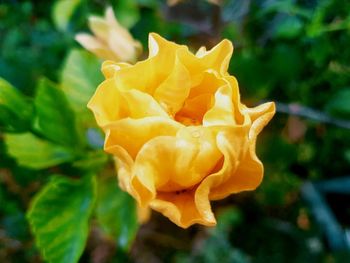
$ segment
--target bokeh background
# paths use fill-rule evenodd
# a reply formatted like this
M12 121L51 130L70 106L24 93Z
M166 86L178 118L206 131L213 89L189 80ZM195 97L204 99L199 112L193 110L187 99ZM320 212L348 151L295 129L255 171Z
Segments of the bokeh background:
M346 0L224 0L210 1L108 0L29 1L1 0L0 5L0 76L23 94L30 101L35 99L39 85L90 85L95 88L102 78L99 68L101 61L84 50L73 38L79 32L88 32L87 19L90 14L102 15L107 6L112 6L120 23L129 29L135 39L141 42L147 55L148 32L156 32L168 39L188 46L194 51L201 46L212 47L224 38L231 40L235 48L229 72L238 78L243 102L251 107L265 101L276 101L277 115L263 132L258 141L258 154L265 166L265 179L256 191L237 194L212 204L219 220L216 228L193 226L183 231L158 213L153 213L149 222L139 227L136 222L133 201L123 195L115 194L110 189L102 196L103 204L97 206L96 216L91 219L87 244L79 262L177 262L350 262L350 18L350 2ZM88 130L88 150L81 152L76 159L60 163L33 165L35 158L45 158L39 153L30 159L30 154L37 151L37 146L27 145L26 138L9 140L6 134L16 135L28 129L43 140L56 141L50 137L46 138L22 124L9 126L10 117L0 108L0 262L43 262L40 251L35 243L26 215L32 199L55 173L74 178L87 170L102 174L113 174L113 169L102 151L95 131ZM72 80L71 71L82 78ZM103 218L105 209L109 211L109 218ZM99 187L109 187L105 180ZM103 223L110 225L105 230Z

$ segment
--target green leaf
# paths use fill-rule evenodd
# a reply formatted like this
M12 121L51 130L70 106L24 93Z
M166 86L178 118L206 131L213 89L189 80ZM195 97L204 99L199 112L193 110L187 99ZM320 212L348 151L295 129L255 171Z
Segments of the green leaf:
M6 81L0 77L0 126L4 127L6 131L14 131L19 132L27 130L30 126L33 109L32 105L19 91Z
M344 154L345 159L349 164L350 162L350 149L347 149Z
M118 186L116 177L108 177L106 178L99 178L98 185L97 219L105 233L117 241L119 247L125 250L128 249L136 234L138 229L138 224L137 219L135 202L130 195L122 191Z
M62 83L62 88L68 100L72 107L75 112L79 113L80 118L87 118L86 115L90 116L92 119L92 115L87 108L87 104L90 99L95 91L98 85L102 82L103 78L100 69L101 63L96 57L89 53L85 51L79 50L72 50L68 55L63 69L61 81Z
M291 45L286 45L280 44L273 49L269 55L269 61L266 62L266 67L268 67L270 71L275 73L270 78L276 80L274 81L282 80L290 82L298 78L301 73L303 69L303 54L297 49ZM288 64L283 62L288 61Z
M36 111L35 129L47 138L59 144L65 145L70 147L79 146L80 138L79 138L75 121L75 115L68 102L63 92L52 83L45 79L42 79L39 83L34 103Z
M341 117L345 118L349 118L350 116L350 88L344 88L340 90L331 98L331 99L326 106L326 110L332 114Z
M30 110L30 105L23 95L20 92L4 79L0 78L0 105L6 107L14 112L19 111L21 115L25 114L28 115L31 113Z
M33 233L35 237L37 246L40 250L44 258L47 262L58 263L74 263L78 261L84 249L89 230L89 220L95 200L96 194L96 182L94 176L87 176L83 179L79 180L74 180L59 176L55 176L34 198L28 213L27 217Z
M57 0L54 5L52 16L55 24L57 28L63 31L67 30L69 23L70 20L74 13L74 12L81 2L81 0Z
M296 16L286 16L280 21L277 22L274 31L274 36L280 38L290 39L298 37L301 33L303 29L303 24L301 19L300 19Z
M140 15L139 8L136 2L137 1L123 0L119 0L115 1L116 0L112 1L112 5L114 8L116 16L118 20L124 27L129 28L133 27L139 20L140 19Z
M94 151L90 151L85 153L82 159L80 159L73 163L73 167L83 170L90 171L99 170L105 165L108 160L108 155L102 150L98 150Z
M21 134L5 134L5 142L7 149L9 155L13 157L17 160L18 164L31 168L36 169L42 169L57 165L65 162L73 160L75 156L73 154L70 150L66 148L49 142L41 139L37 137L30 133L25 133Z
M137 0L137 2L136 0L137 4L143 6L151 8L156 8L158 4L158 1L156 0Z

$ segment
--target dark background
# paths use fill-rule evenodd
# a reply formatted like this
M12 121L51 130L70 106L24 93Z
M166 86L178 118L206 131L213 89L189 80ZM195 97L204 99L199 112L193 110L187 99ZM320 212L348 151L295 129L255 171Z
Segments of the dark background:
M91 14L102 15L106 6L111 5L122 24L128 27L135 38L141 41L146 52L148 32L155 32L178 43L189 45L192 50L204 45L211 47L224 38L231 40L236 48L228 71L238 79L243 102L251 107L265 101L277 101L278 111L274 118L258 139L258 154L265 166L265 179L257 191L238 194L213 204L219 219L219 225L211 230L197 225L183 231L155 212L152 216L150 222L141 227L129 251L119 249L117 244L103 238L98 228L91 228L88 244L80 262L301 262L350 262L349 252L350 206L349 193L333 193L316 189L321 196L321 207L305 185L306 182L321 182L344 179L350 177L350 2L346 0L230 0L223 0L217 5L204 1L183 1L173 6L158 0L109 1L99 0L81 1L63 31L55 22L53 9L56 1L14 1L0 1L0 76L5 79L29 97L34 96L37 80L43 76L55 82L59 81L64 60L70 49L79 47L73 36L78 32L87 31L87 17ZM35 246L25 216L31 198L55 170L32 170L19 165L7 153L0 128L0 262L41 262L39 252ZM342 245L332 245L333 232L327 232L327 225L335 222L318 223L316 214L328 206L344 236L347 230L348 240ZM350 187L349 181L335 181L336 187Z

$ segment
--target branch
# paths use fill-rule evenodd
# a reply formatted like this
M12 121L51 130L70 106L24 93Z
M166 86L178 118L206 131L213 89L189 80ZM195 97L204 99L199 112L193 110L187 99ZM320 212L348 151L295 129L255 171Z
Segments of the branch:
M349 129L350 129L350 121L345 120L341 119L335 118L326 113L319 111L313 109L308 107L293 103L289 104L282 103L280 102L276 102L277 112L281 113L285 113L290 115L299 116L314 120L319 122L331 124L342 128Z

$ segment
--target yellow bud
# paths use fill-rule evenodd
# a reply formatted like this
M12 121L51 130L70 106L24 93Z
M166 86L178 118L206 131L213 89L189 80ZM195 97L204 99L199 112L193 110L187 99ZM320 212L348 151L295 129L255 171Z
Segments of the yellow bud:
M115 16L112 7L106 8L105 17L89 16L89 27L93 33L93 35L82 33L77 34L75 38L83 47L102 59L111 60L118 62L135 62L142 51L142 47L140 43L134 39L127 29L120 25Z

